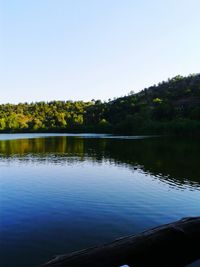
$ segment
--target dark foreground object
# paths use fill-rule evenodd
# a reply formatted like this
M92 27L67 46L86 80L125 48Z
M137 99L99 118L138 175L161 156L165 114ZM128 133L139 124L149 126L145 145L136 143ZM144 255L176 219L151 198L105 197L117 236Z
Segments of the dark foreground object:
M68 254L59 256L40 267L119 267L120 265L127 264L134 267L156 266L163 267L175 267L184 266L200 258L200 217L195 217L193 218L188 218L172 223L151 229L140 234L119 239L111 243L97 247L91 248Z

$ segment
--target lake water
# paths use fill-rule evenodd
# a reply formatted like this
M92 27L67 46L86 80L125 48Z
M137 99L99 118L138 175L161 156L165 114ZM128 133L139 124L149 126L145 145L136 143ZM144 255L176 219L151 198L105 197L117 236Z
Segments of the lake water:
M109 135L30 135L0 135L0 267L33 267L48 260L53 256L96 245L107 242L119 237L140 232L151 227L170 222L189 216L200 216L200 143L198 139L190 139L155 137L113 137Z

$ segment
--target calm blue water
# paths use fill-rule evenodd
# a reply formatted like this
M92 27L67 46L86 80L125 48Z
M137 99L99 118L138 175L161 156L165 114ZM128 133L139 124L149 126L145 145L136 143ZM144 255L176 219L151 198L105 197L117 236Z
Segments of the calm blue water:
M0 262L2 267L32 267L44 262L56 255L103 243L125 235L137 233L150 227L169 222L188 216L200 216L200 181L199 158L200 146L198 140L177 140L158 137L150 138L129 138L95 135L0 135Z

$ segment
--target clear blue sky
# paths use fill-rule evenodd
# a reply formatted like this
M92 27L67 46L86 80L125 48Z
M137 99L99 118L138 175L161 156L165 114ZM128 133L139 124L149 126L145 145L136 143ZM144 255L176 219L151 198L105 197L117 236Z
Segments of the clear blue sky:
M0 103L46 100L78 100L91 100L92 98L106 100L115 96L121 96L132 90L136 92L148 86L179 74L184 75L200 72L200 0L194 0L110 0L0 0Z

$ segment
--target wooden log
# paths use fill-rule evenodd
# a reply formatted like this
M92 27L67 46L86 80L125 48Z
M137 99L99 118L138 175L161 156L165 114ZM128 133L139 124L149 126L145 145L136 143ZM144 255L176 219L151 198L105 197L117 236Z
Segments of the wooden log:
M160 267L179 267L184 266L200 258L200 217L194 217L192 218L186 218L176 222L157 227L139 234L119 239L111 243L92 248L87 249L64 255L58 256L54 259L43 265L40 267L118 267L124 264L135 267L159 266Z

